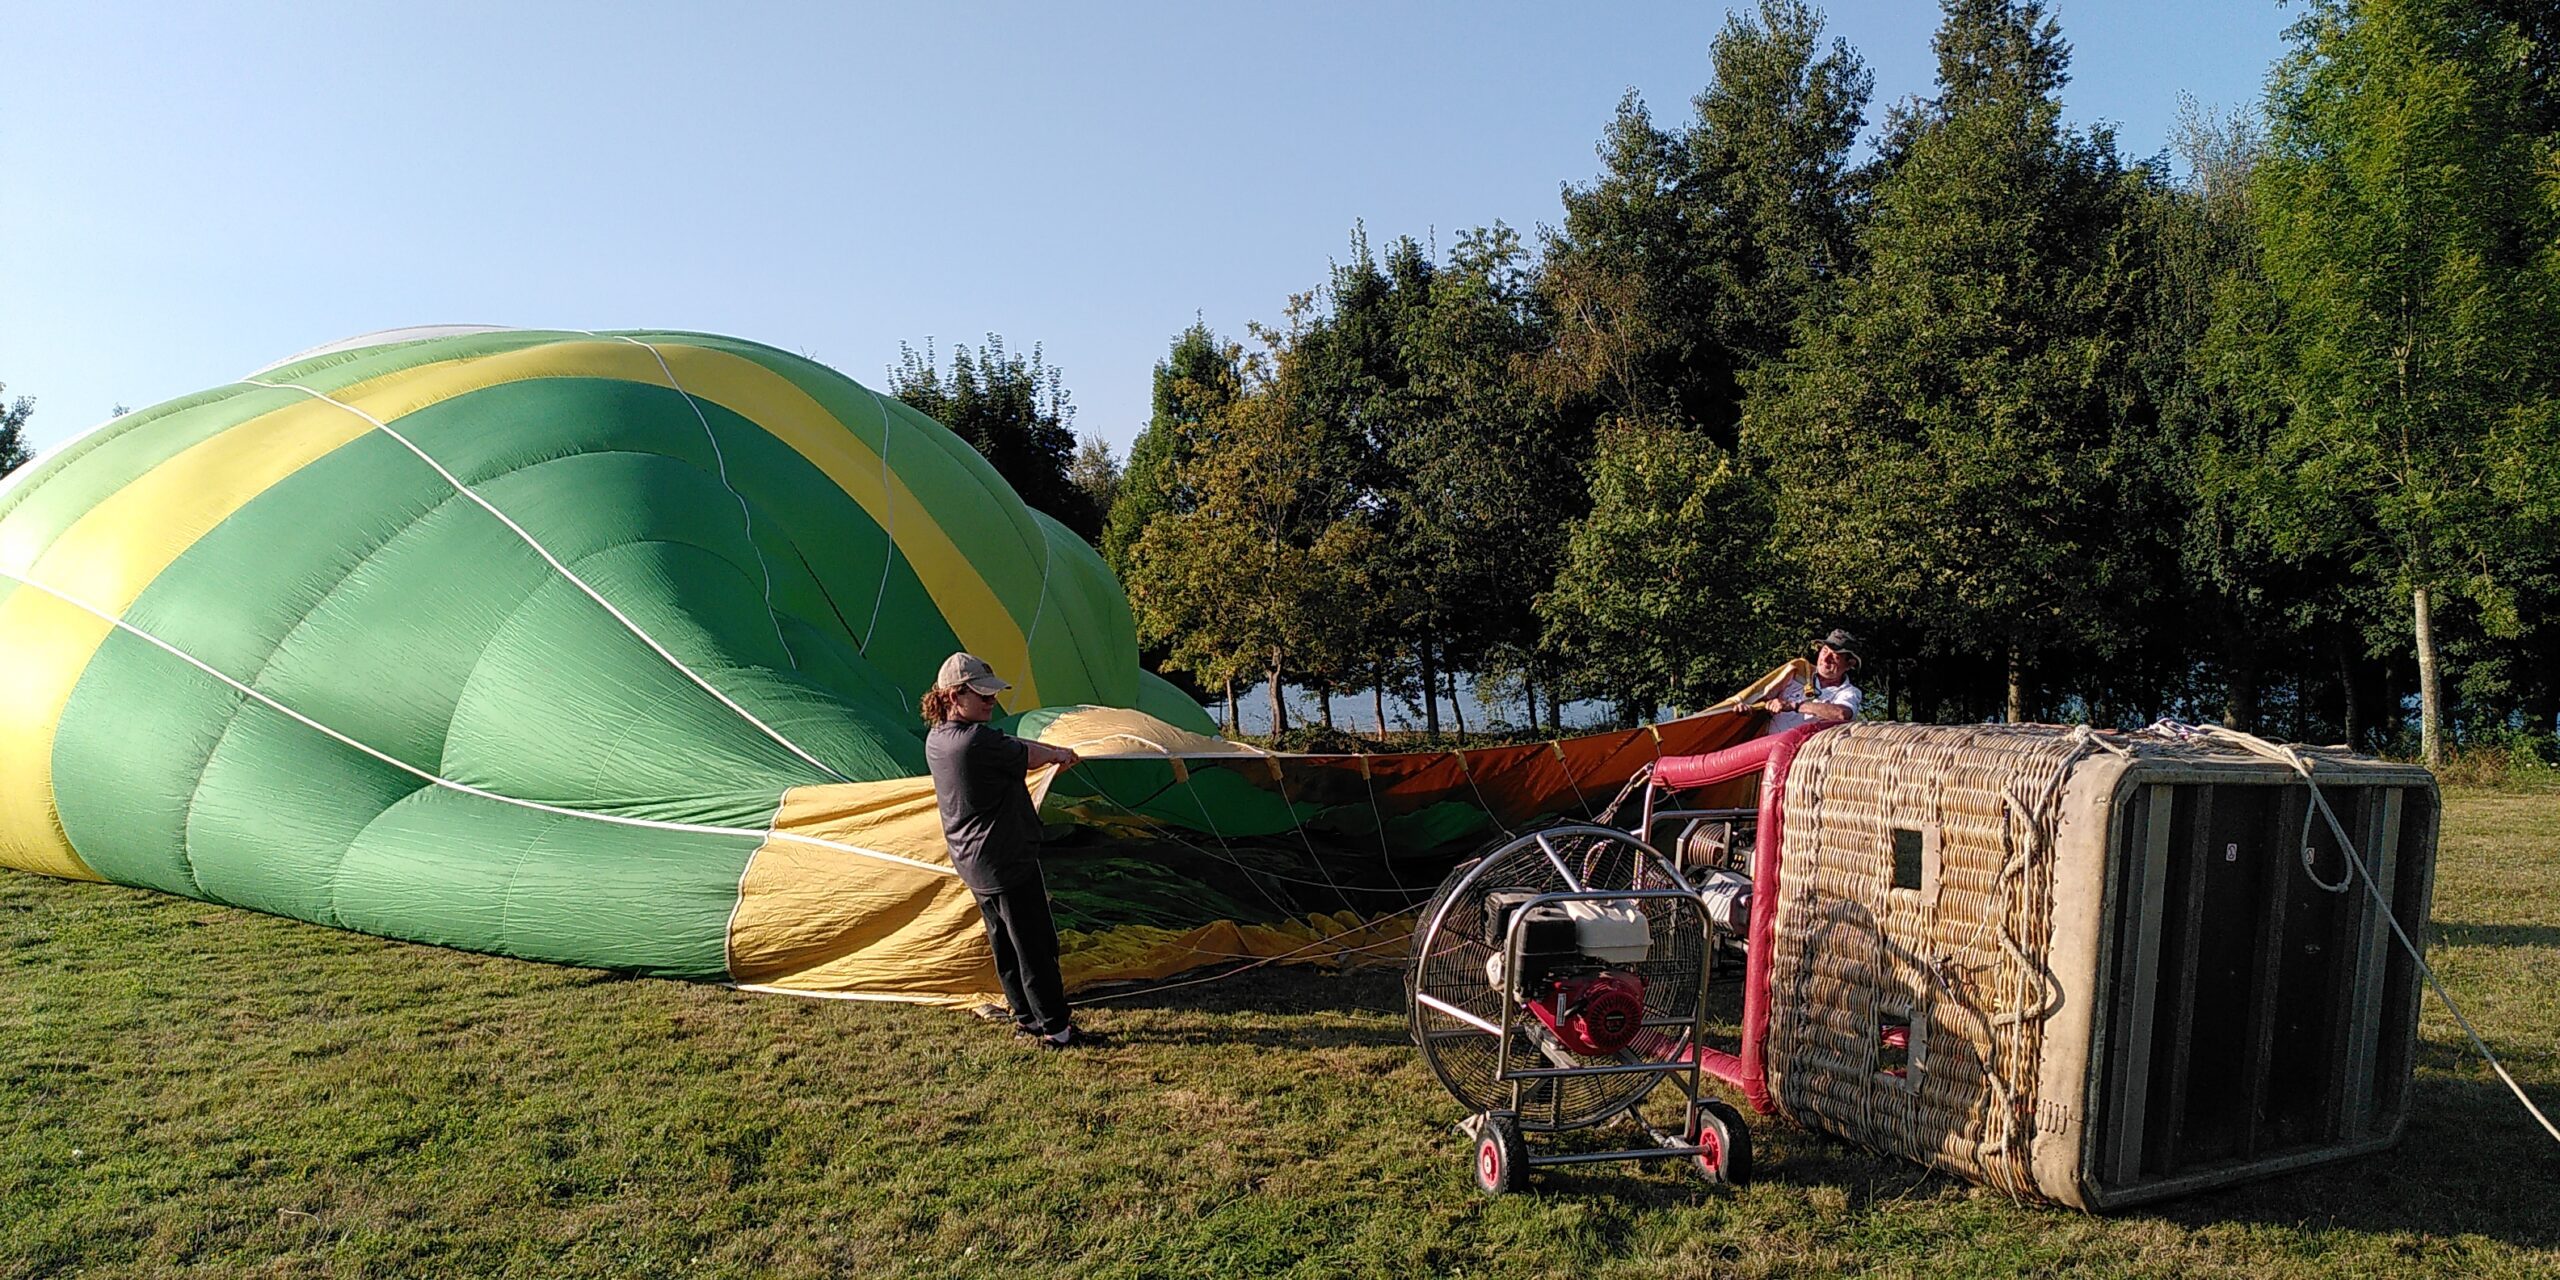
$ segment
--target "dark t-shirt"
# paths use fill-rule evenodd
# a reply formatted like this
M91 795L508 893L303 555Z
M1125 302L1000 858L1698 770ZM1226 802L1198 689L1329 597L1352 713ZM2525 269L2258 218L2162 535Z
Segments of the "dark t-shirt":
M988 725L946 721L930 728L926 740L926 753L953 866L969 889L983 893L997 892L1036 866L1034 847L1042 831L1025 780L1029 753L1025 743Z

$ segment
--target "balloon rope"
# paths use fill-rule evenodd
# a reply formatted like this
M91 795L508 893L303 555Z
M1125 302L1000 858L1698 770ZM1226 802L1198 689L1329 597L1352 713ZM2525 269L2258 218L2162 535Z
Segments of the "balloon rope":
M763 599L778 643L795 671L800 665L783 631L773 597L773 580L769 565L755 539L751 505L730 479L723 449L697 398L684 388L658 346L623 334L593 334L589 336L608 337L643 348L651 354L667 378L670 388L676 390L692 410L712 447L719 480L738 502L749 550L757 561L762 580Z

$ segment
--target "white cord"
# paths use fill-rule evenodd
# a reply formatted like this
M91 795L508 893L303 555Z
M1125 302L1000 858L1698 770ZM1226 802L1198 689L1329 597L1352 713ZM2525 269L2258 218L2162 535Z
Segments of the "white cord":
M438 473L454 490L497 518L564 578L599 605L675 669L778 744L836 781L847 782L852 779L824 763L761 720L688 666L562 562L524 528L468 486L414 442L382 420L354 406L313 389L292 384L266 382L251 378L243 383L270 389L299 392L354 414L399 442Z
M2348 835L2318 790L2311 762L2293 749L2274 744L2251 734L2214 725L2191 726L2186 736L2201 736L2231 743L2260 756L2288 764L2301 776L2311 791L2314 806L2326 817L2349 865L2346 877L2333 889L2313 875L2314 884L2338 893L2361 872L2370 899L2443 1004L2499 1078L2555 1142L2560 1142L2560 1131L2513 1078L2456 1003L2418 947L2406 933ZM2309 851L2306 845L2304 863L2309 871Z
M874 607L857 647L857 653L867 657L867 647L875 633L885 594L898 553L895 534L896 498L888 457L893 421L890 412L877 393L864 388L882 422L880 449L884 542L882 576L875 593Z

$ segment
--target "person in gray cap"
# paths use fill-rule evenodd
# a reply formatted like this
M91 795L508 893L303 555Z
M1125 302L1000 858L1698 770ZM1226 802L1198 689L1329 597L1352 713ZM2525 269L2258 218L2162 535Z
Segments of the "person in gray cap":
M1814 721L1846 721L1855 719L1862 708L1863 693L1848 677L1863 664L1855 650L1856 640L1848 630L1835 628L1826 636L1811 643L1810 648L1815 663L1816 683L1811 692L1793 684L1760 705L1775 713L1765 732L1772 736Z
M1024 777L1027 771L1049 765L1074 766L1081 759L1074 750L1010 736L989 724L997 709L996 695L1011 687L982 659L964 652L949 656L920 706L927 724L926 753L954 870L976 898L1017 1035L1036 1037L1045 1048L1067 1048L1082 1038L1072 1022L1059 965L1058 944L1043 877L1034 850L1042 829Z

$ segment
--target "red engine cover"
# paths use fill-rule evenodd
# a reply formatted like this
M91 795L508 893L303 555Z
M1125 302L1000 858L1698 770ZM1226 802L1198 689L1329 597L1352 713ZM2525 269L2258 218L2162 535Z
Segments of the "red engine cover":
M1593 975L1559 980L1546 996L1530 1001L1529 1008L1569 1051L1586 1056L1610 1056L1626 1046L1641 1028L1644 1015L1644 981L1634 973L1612 970Z

